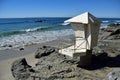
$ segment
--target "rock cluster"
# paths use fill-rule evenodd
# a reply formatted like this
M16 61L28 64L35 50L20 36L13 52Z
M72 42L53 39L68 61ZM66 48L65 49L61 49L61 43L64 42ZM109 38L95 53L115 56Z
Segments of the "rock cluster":
M79 79L81 75L80 70L81 69L76 67L76 65L77 61L74 60L69 57L58 53L58 49L52 47L46 46L44 46L40 48L39 47L35 54L35 56L38 60L39 59L37 63L36 62L36 67L31 68L28 64L27 64L25 59L20 59L14 62L12 66L12 70L13 76L14 76L16 80L38 80L36 79L43 80L60 80L69 79L67 80L71 79L74 80L74 79L76 80L77 78Z
M31 67L32 66L28 65L25 58L20 58L22 59L19 59L13 62L11 69L13 77L16 79L14 80L25 80L29 77L31 72L35 72L34 71Z
M101 29L101 30L103 34L99 36L101 36L100 40L101 39L113 40L117 40L120 39L120 24L112 24L108 25L108 27L104 29L105 28Z
M120 59L120 54L119 56L120 48L119 42L120 32L120 26L112 27L114 26L109 26L108 28L104 29L103 28L103 32L100 36L102 37L100 37L98 46L93 49L93 58L92 67L89 68L94 71L89 71L81 69L82 68L77 67L79 62L78 61L80 60L72 59L66 55L60 54L58 53L58 49L57 49L53 47L45 46L38 48L36 52L35 53L35 58L38 59L38 62L37 62L35 67L32 67L28 65L25 59L25 58L14 61L11 68L13 76L14 76L16 80L103 80L101 79L108 80L120 80L120 70L113 71L111 72L110 73L111 69L109 68L102 68L105 67L119 67L120 65L119 63ZM107 76L106 77L104 76L109 72L110 72ZM95 71L95 69L99 69L101 70L97 70ZM96 73L97 71L99 72L97 73ZM102 75L103 73L104 75Z

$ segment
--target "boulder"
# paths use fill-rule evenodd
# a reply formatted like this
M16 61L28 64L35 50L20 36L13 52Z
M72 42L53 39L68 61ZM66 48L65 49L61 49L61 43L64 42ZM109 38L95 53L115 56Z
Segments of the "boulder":
M20 58L22 59L19 59L13 62L12 65L11 69L13 77L16 79L14 80L25 80L30 76L30 72L34 72L33 71L30 65L28 65L25 58Z
M49 46L43 46L39 48L38 48L36 52L35 53L35 58L39 58L50 55L52 53L56 52L58 50L54 48Z
M24 50L24 48L20 48L19 50L22 51L20 50Z

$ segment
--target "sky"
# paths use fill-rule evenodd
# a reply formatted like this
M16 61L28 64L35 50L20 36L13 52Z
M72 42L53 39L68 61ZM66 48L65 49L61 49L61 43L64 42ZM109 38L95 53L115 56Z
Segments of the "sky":
M16 18L33 17L72 17L80 14L85 12L89 12L97 17L103 17L116 18L120 18L120 0L0 0L0 18Z

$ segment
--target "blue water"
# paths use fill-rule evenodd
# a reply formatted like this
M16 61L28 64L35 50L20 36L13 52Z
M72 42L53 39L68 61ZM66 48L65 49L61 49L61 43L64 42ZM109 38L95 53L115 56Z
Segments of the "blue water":
M8 45L12 45L16 47L23 45L30 44L39 43L52 40L57 39L60 37L66 36L68 35L72 35L73 33L73 32L70 25L66 25L65 26L64 21L70 18L0 18L0 49L4 49L4 46ZM102 22L101 26L104 27L105 27L109 24L114 23L120 23L120 18L99 18ZM43 22L34 22L37 20L43 20Z
M4 36L16 34L28 32L37 31L53 30L57 30L62 29L70 28L69 24L68 26L64 26L64 28L63 28L61 24L64 23L62 22L68 18L9 18L7 19L0 19L0 36ZM35 22L35 20L45 20L42 22Z
M11 35L24 33L28 32L41 31L45 31L56 30L69 29L71 28L70 25L62 25L64 21L68 19L69 18L2 18L4 19L0 19L0 37L3 36L7 36ZM120 18L99 18L102 22L101 26L107 26L108 24L115 23L120 23ZM35 22L35 20L45 20L42 22Z

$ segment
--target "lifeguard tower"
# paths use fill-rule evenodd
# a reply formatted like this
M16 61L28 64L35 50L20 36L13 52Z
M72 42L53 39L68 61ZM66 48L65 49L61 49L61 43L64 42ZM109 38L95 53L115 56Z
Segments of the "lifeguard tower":
M65 21L65 23L70 23L75 34L75 40L74 45L70 46L71 47L64 48L58 51L61 53L69 56L74 57L77 55L78 56L80 56L80 60L81 64L85 64L85 65L90 63L92 54L92 50L94 46L95 47L97 45L99 30L101 21L98 20L98 19L88 12L86 12L82 14L72 18Z

